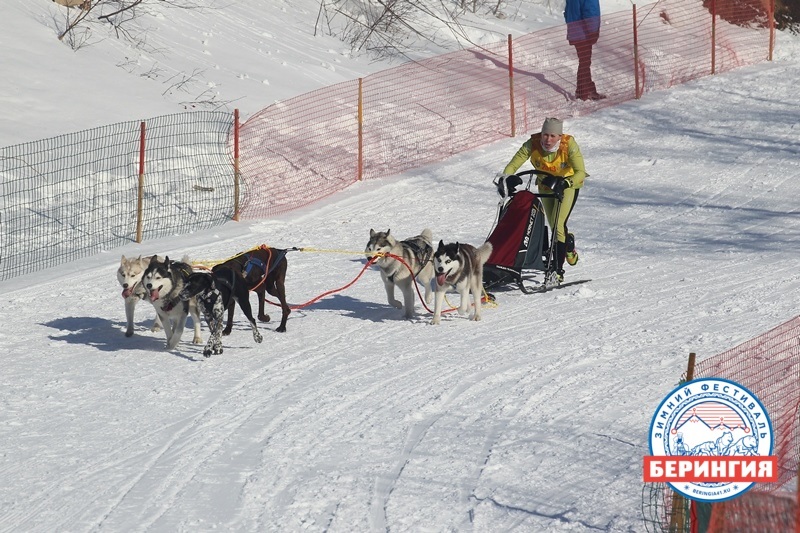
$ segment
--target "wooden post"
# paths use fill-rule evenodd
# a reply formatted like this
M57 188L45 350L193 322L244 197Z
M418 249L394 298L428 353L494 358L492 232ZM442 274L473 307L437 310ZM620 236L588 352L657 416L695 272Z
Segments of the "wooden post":
M144 184L145 158L145 122L141 122L140 127L140 139L139 162L139 175L138 182L137 205L136 241L138 243L142 243L143 229L143 206Z
M687 373L686 382L691 381L695 378L693 377L695 364L696 354L693 352L689 354L689 359L687 367Z
M239 153L239 111L238 108L234 110L234 206L233 221L240 221L240 176Z
M688 533L685 528L686 520L686 501L683 496L673 491L672 497L669 533ZM693 378L696 354L693 352L689 354L689 358L686 375L686 382L690 382Z
M357 173L357 181L363 181L363 78L358 78L358 109L357 113L358 131L358 150Z
M636 4L633 4L633 39L634 65L635 99L640 99L641 95L639 75L639 66L638 43L637 9Z
M510 113L511 137L515 137L515 106L514 87L513 64L512 35L508 33L508 57L509 79L510 103Z
M711 75L715 74L716 33L716 0L711 0L711 13L712 17L711 36Z
M775 1L771 0L769 3L769 11L768 15L770 23L770 32L769 45L768 60L771 61L773 60L773 55L775 39L775 22L774 17Z

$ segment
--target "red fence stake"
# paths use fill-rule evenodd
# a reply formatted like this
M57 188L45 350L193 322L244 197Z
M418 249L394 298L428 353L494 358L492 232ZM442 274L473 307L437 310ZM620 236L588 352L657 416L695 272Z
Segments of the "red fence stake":
M711 29L711 75L715 74L716 66L716 0L711 0L711 14L712 18Z
M140 139L139 162L138 195L137 193L137 213L136 236L136 243L142 243L143 228L143 205L144 183L145 159L145 122L141 122L140 127Z
M233 221L240 221L240 181L239 158L239 128L240 124L239 119L239 110L238 108L234 110L234 208Z
M512 39L512 35L508 34L508 57L509 79L510 103L510 113L511 137L515 137L515 110L514 87L513 64Z
M768 50L768 61L773 61L773 55L775 39L775 22L774 15L775 5L775 1L771 0L769 3L768 16L770 23L769 52ZM800 523L798 523L798 529L800 529Z
M641 95L639 79L639 66L638 43L637 11L637 7L634 3L632 7L633 21L633 43L634 61L634 65L635 99L640 99Z
M358 78L358 108L357 112L358 132L358 150L357 173L357 181L363 181L363 78Z

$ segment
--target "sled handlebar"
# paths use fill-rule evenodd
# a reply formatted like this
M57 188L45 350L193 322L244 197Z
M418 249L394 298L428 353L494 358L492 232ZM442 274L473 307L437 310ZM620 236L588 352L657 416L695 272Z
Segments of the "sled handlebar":
M527 170L515 173L515 175L521 178L527 176L538 175L542 176L546 176L558 178L559 177L549 172L542 170L534 169L532 170Z
M528 182L526 188L529 191L531 186L533 176L541 176L550 177L558 179L562 179L561 177L551 173L547 171L535 169L518 172L514 175L522 179L525 177L528 177ZM558 195L551 193L537 193L537 196L541 198L558 198Z

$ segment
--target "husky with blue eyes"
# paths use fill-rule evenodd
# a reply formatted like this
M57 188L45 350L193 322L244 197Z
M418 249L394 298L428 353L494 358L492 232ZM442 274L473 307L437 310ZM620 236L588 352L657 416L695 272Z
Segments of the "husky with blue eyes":
M491 254L492 250L492 244L488 242L477 248L471 245L458 242L447 244L441 240L433 257L433 263L435 278L435 301L434 314L431 324L435 325L440 324L442 307L446 292L453 289L460 294L459 314L463 315L469 311L470 303L469 295L472 294L475 309L471 319L476 321L481 320L481 303L483 283L483 266Z

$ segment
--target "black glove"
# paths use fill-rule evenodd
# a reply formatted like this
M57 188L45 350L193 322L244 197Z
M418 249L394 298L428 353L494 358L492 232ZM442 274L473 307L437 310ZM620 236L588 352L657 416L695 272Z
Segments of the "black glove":
M570 182L566 179L558 179L556 183L552 188L553 192L557 196L559 200L563 198L563 192L565 189L570 187Z
M559 200L563 198L563 191L571 186L571 184L568 179L554 176L543 176L540 182L540 184L552 190L554 194Z
M497 177L496 183L498 194L503 198L515 194L515 188L522 183L522 179L518 176L511 174L512 175L507 175L500 173Z
M549 175L545 175L541 177L541 178L539 183L543 186L551 189L554 189L558 180L556 176Z

